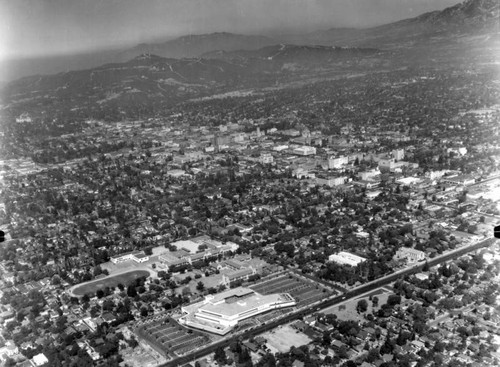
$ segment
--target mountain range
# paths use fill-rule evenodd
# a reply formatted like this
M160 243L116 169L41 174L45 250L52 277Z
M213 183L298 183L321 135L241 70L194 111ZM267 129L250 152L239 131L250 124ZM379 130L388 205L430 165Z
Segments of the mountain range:
M27 110L39 115L58 114L75 117L82 115L105 119L107 113L119 111L134 116L142 109L168 108L187 100L246 89L255 89L280 86L313 78L338 76L357 69L360 73L369 65L381 65L384 61L385 52L375 49L345 48L322 46L301 46L280 44L251 51L214 52L203 58L184 58L180 59L166 58L150 54L144 54L123 63L111 63L95 68L77 71L73 71L44 76L28 76L11 82L3 90L1 96L4 110L10 110L15 116Z
M282 43L311 46L315 45L389 49L414 46L420 44L463 41L467 36L474 37L473 41L477 43L477 36L483 35L487 38L494 34L498 37L500 21L500 2L496 0L468 0L443 10L426 13L416 17L381 26L365 29L343 28L333 28L307 34L272 37L234 34L225 32L208 34L184 36L176 39L153 43L143 43L127 49L96 51L92 53L6 61L0 62L0 68L3 72L0 78L6 81L29 75L41 74L42 75L90 68L109 63L125 62L142 54L153 54L168 58L190 58L208 55L213 58L215 51L229 52L255 50Z
M317 81L423 65L421 63L433 63L432 67L450 67L449 62L456 56L461 58L468 53L474 57L485 50L491 53L498 49L498 24L500 3L493 0L468 0L463 3L439 12L426 13L418 17L366 30L329 30L306 35L313 45L278 43L270 38L222 33L185 37L162 43L139 45L131 50L110 51L93 61L111 60L99 66L49 75L26 76L10 82L0 90L1 110L17 116L26 111L39 115L57 115L71 118L88 117L118 119L122 116L137 117L144 111L158 111L186 101L256 90L281 88ZM359 46L343 46L319 45L319 40L328 43L346 43ZM489 38L488 46L478 50L478 44Z
M341 28L333 28L304 35L290 36L287 41L297 43L331 45L343 45L363 47L396 48L414 46L423 43L455 42L463 37L472 36L476 37L483 35L487 37L493 34L498 34L500 30L500 2L496 0L468 0L440 11L428 12L416 17L380 26L367 29Z

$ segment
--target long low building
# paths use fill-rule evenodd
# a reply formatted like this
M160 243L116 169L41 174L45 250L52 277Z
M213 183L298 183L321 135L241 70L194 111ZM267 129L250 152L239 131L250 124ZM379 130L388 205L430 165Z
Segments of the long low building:
M115 264L121 263L130 260L132 260L138 263L140 263L145 262L149 260L149 256L145 255L143 251L135 251L111 257L110 261Z
M422 251L411 248L403 247L399 249L398 249L394 257L395 260L401 260L405 259L409 262L415 262L420 261L425 259L425 253Z
M244 288L240 287L214 295L207 295L203 301L182 307L183 316L178 320L181 324L222 335L226 334L230 331L241 321L250 317L275 309L293 306L297 303L289 293L262 295L248 288Z

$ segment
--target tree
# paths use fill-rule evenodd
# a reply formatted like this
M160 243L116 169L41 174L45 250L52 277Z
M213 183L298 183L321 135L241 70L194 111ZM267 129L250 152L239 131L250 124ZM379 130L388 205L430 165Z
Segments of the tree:
M378 348L371 348L370 350L369 348L368 356L367 354L366 360L368 363L372 363L378 359L379 357L380 359L380 354Z
M61 284L61 277L60 279L59 275L55 274L52 278L51 283L56 286Z
M389 296L387 302L388 305L393 306L400 303L401 301L401 296L393 294Z
M430 270L430 267L427 260L426 260L424 265L422 269L423 272L426 272Z
M247 349L246 348L242 348L240 354L239 352L239 356L238 363L243 364L247 363L247 362L251 361L251 357Z
M198 283L196 287L197 290L201 292L203 291L205 287L203 282L202 281L198 282Z
M139 344L135 338L136 337L132 336L131 339L127 340L128 345L133 349L135 349Z
M362 313L367 311L368 305L368 301L367 303L366 299L360 299L357 304L357 308L356 308L359 313Z
M137 294L136 288L135 285L132 284L127 287L127 296L131 297L135 297Z
M227 362L227 357L225 351L223 347L219 346L215 351L214 358L214 360L218 362L221 365L225 365Z
M276 367L276 360L273 354L269 353L266 353L261 359L257 365L257 366L268 367Z
M344 359L348 358L348 347L346 345L342 345L339 349L337 355L340 357L338 358Z
M323 334L322 341L322 345L326 347L330 346L332 340L329 333L326 330Z

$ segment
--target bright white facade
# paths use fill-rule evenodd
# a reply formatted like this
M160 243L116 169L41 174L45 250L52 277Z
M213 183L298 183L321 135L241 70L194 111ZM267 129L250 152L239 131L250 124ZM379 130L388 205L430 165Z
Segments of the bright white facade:
M356 266L360 263L361 263L367 260L366 259L356 255L346 252L342 251L337 254L333 254L329 256L329 261L344 265Z
M287 145L279 145L275 147L272 149L275 151L281 152L280 151L286 150L290 147Z
M411 177L404 177L397 180L396 179L396 183L400 184L404 186L409 186L417 184L421 182L422 181L420 178L416 177Z
M359 173L358 176L361 180L369 180L378 175L380 175L381 172L380 172L381 171L377 169L379 168L368 171L364 171Z
M297 303L292 296L287 293L280 294L262 295L248 288L243 288L232 289L215 295L206 296L204 300L200 302L182 307L183 316L178 320L182 324L192 327L223 335L227 333L231 330L241 321L248 318L271 310L286 307L293 306Z
M328 165L328 169L336 169L340 168L344 165L347 165L348 163L348 157L342 156L338 157L329 157L327 161Z
M331 187L342 185L347 181L347 177L343 176L344 177L316 177L316 184L321 186L325 185Z
M307 146L299 146L301 147L294 148L292 152L295 154L304 156L311 155L315 155L316 153L316 149L315 147Z
M269 153L262 153L260 157L260 163L263 164L271 164L275 161L274 160L273 156Z
M405 259L409 262L413 262L420 261L425 259L425 253L422 251L411 248L403 247L399 249L398 250L394 257L396 260Z
M115 264L121 263L127 261L132 260L138 263L142 263L147 261L149 260L149 256L145 255L142 251L136 251L134 252L127 253L117 256L115 256L111 257L110 261Z
M392 151L392 155L396 161L399 161L404 159L405 157L405 153L404 149L396 149Z
M32 358L32 362L36 365L34 366L42 366L48 363L49 361L46 356L42 353L36 355Z

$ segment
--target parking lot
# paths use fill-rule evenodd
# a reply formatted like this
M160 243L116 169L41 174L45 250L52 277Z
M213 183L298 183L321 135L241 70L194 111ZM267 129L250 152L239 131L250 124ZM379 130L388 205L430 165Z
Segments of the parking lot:
M158 351L165 356L169 355L173 357L183 355L205 345L210 342L210 337L182 326L167 315L160 315L139 323L135 331L137 335L145 340Z
M332 291L318 284L315 284L308 280L295 275L290 275L284 274L279 277L264 281L254 285L250 286L250 288L257 292L262 294L285 293L289 293L297 302L297 307L303 307L325 298L333 294Z

